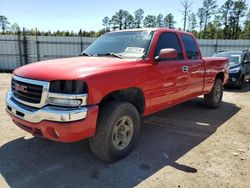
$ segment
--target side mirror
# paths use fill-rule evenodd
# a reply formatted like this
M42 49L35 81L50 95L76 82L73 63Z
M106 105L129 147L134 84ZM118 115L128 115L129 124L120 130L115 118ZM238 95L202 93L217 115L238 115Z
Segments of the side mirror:
M246 60L242 63L245 64L250 64L250 60Z
M176 59L177 57L177 51L175 49L169 48L165 48L167 49L161 49L158 57L157 55L155 58L156 61L169 60Z

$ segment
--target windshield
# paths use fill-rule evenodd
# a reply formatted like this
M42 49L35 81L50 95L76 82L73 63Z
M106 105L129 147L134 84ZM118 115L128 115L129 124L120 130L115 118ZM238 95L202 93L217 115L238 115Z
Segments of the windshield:
M109 33L104 35L100 37L89 46L83 53L88 54L92 56L103 56L113 54L120 56L122 58L139 58L144 56L147 54L148 50L153 34L153 32L145 31L128 31L124 32L119 32Z
M229 65L232 66L240 64L241 60L241 53L236 53L222 52L223 53L214 54L213 57L225 57L229 58Z

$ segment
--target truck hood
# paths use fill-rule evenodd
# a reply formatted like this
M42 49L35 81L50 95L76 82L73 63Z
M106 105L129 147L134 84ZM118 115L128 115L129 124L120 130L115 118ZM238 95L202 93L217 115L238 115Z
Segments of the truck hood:
M38 80L48 81L57 80L65 80L80 79L93 74L97 74L103 72L119 69L134 67L138 60L121 59L110 57L74 57L72 58L56 59L52 60L42 61L26 65L19 68L14 71L14 74L21 77L33 79Z

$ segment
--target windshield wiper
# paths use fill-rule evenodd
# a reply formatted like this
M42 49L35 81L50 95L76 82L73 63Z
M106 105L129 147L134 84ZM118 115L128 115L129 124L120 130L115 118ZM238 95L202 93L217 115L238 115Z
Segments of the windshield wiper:
M108 53L110 52L103 54L97 54L97 56L109 56L116 57L122 59L122 56L114 53Z
M78 56L88 56L89 57L93 55L91 54L89 54L85 52L83 52Z

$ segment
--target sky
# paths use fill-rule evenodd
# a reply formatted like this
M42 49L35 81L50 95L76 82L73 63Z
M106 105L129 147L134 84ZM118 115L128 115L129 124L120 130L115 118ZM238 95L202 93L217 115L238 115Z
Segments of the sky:
M182 13L179 11L183 8L180 3L183 0L122 0L107 0L103 1L99 0L88 0L90 1L82 0L0 0L0 15L6 16L12 25L15 21L21 28L24 27L28 29L34 28L38 28L38 30L45 31L49 30L53 31L60 30L78 31L81 29L88 31L92 30L97 31L103 28L102 23L102 19L106 16L111 17L114 13L120 9L124 9L133 14L135 10L142 8L144 11L144 15L152 14L153 15L163 14L165 17L169 12L173 14L177 22L176 27L182 27ZM193 0L192 11L195 12L202 6L202 0ZM224 0L217 0L219 7L226 1ZM248 8L250 5L250 0L247 0Z

